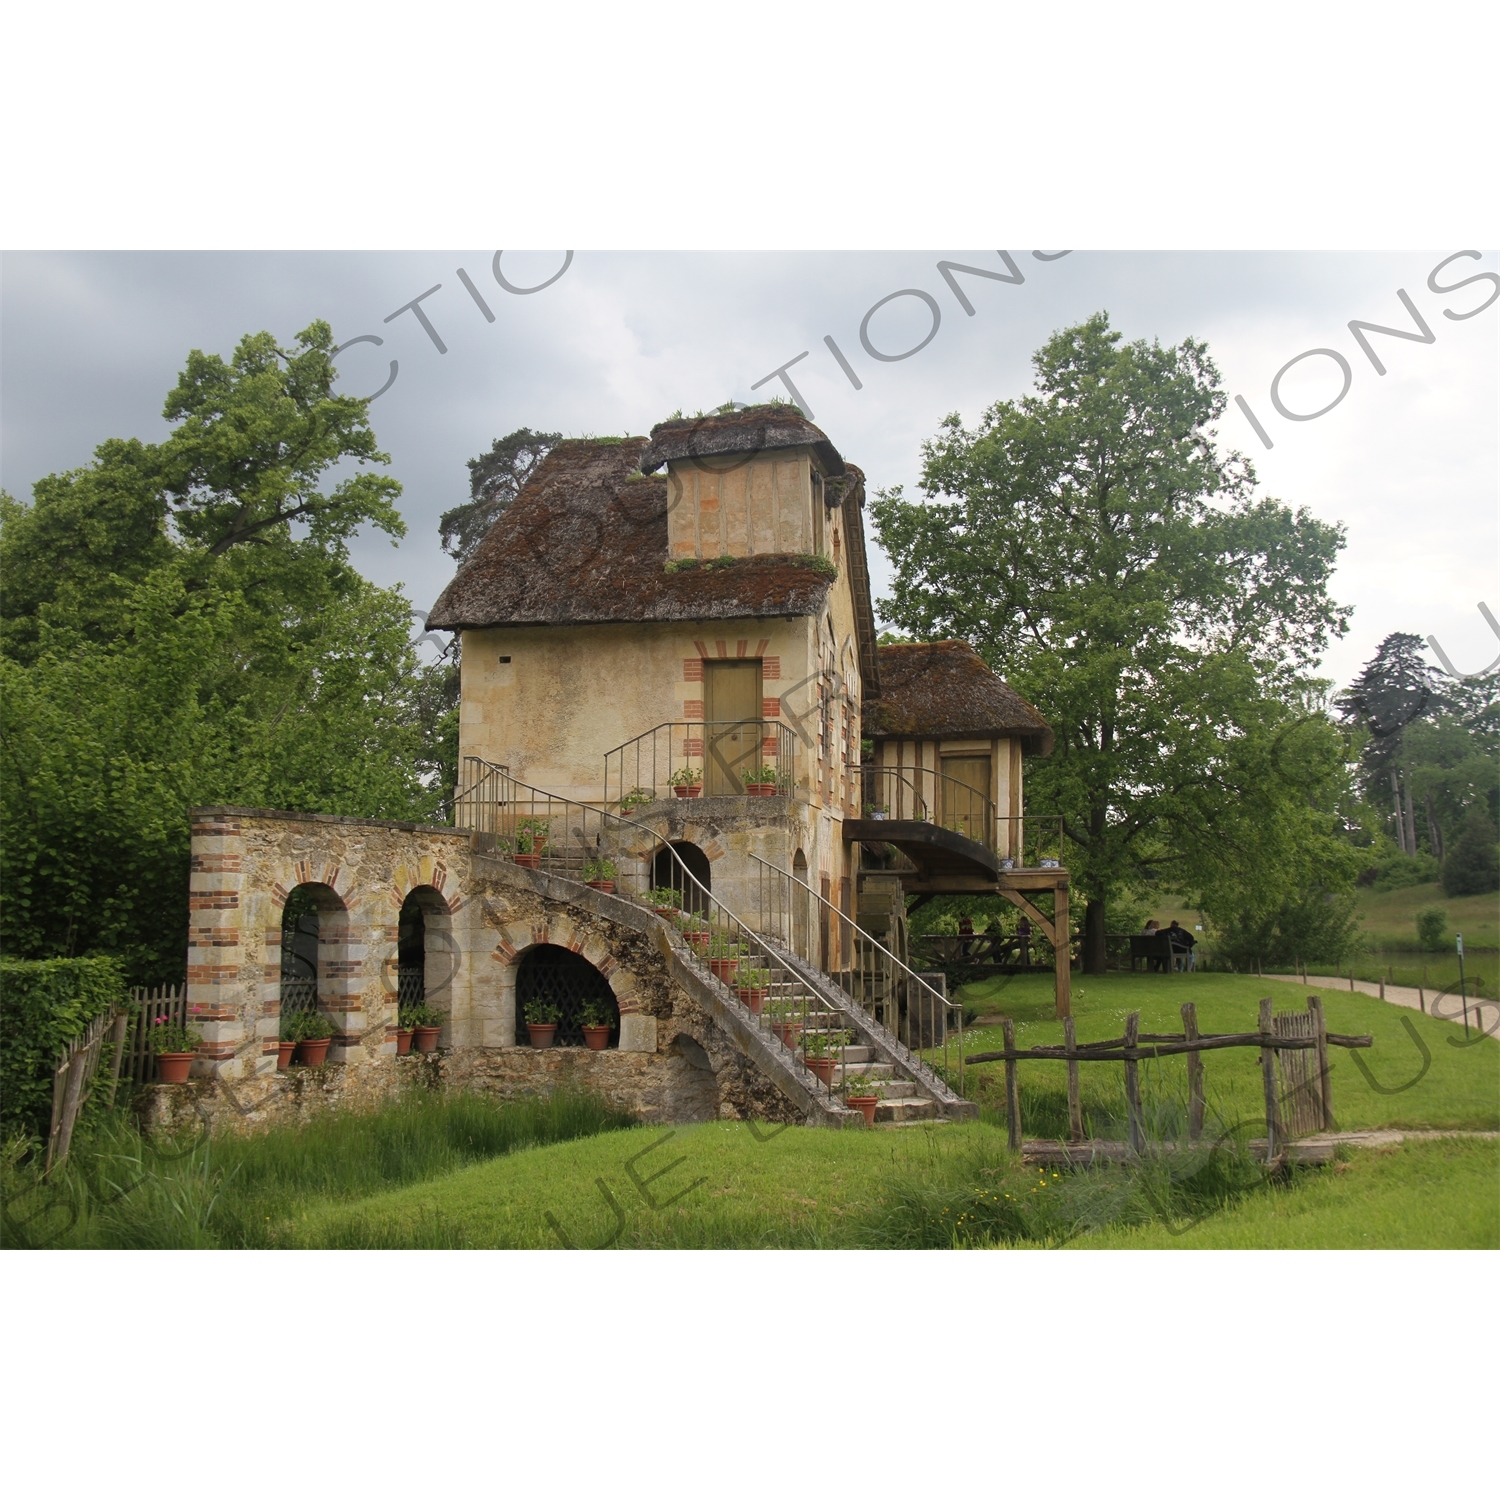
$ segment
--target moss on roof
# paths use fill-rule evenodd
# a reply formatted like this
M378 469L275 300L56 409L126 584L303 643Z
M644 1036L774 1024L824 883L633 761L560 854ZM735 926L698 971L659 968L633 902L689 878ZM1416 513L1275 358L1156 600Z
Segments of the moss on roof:
M1022 737L1031 753L1051 754L1054 734L1040 714L991 669L967 641L947 641L882 645L877 650L881 688L879 700L867 706L863 733L874 739L990 737Z

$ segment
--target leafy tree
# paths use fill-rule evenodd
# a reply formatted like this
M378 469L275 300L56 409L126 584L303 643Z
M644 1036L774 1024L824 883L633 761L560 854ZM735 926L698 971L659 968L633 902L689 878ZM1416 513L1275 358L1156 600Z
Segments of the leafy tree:
M919 636L957 635L970 640L1053 723L1058 749L1030 767L1030 805L1064 814L1070 865L1086 898L1084 968L1103 967L1108 898L1152 871L1187 889L1228 855L1223 833L1256 786L1246 775L1269 774L1271 746L1293 715L1292 700L1332 634L1343 634L1347 613L1326 594L1343 531L1271 500L1252 499L1253 471L1241 456L1216 450L1212 428L1226 401L1204 344L1125 343L1103 313L1053 336L1035 356L1036 394L992 405L972 431L954 414L924 448L923 505L883 491L871 505L878 537L895 562L895 590L881 610L895 626ZM1288 800L1272 791L1264 799L1268 816Z
M263 333L243 339L231 364L195 351L166 408L178 425L164 444L104 443L90 467L39 482L30 507L10 500L0 510L0 557L6 583L0 682L6 706L0 729L0 838L5 864L0 940L17 957L118 954L135 981L171 980L181 975L187 916L188 811L195 805L222 802L369 816L422 818L437 799L424 780L418 668L409 637L409 606L399 591L376 588L347 565L347 539L364 523L401 535L396 480L360 473L324 484L335 464L382 462L363 404L332 396L327 325L313 324L288 354Z
M1444 863L1442 879L1444 892L1451 897L1487 893L1500 889L1500 847L1497 842L1495 825L1482 806L1476 805L1469 810L1459 837Z
M524 427L494 440L490 451L468 461L470 476L470 501L443 514L439 522L442 548L462 563L468 559L498 517L513 500L554 445L561 440L561 433L536 432Z

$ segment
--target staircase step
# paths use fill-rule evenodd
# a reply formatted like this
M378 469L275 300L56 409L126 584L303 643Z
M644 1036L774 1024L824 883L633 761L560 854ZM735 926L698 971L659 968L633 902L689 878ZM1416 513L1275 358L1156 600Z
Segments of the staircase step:
M931 1099L912 1097L882 1100L876 1109L876 1123L906 1123L936 1119L938 1115L937 1105Z
M870 1061L855 1062L851 1060L847 1065L835 1068L835 1077L840 1083L846 1073L850 1076L884 1080L893 1079L895 1075L893 1064Z

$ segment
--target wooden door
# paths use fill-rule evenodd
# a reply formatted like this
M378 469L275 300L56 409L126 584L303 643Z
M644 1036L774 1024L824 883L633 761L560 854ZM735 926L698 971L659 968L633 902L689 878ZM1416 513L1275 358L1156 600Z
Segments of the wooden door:
M762 763L761 727L762 687L761 661L753 660L705 662L705 796L743 795L744 785L740 771L753 771Z
M942 825L988 846L990 839L989 817L991 778L991 756L944 757L942 761Z

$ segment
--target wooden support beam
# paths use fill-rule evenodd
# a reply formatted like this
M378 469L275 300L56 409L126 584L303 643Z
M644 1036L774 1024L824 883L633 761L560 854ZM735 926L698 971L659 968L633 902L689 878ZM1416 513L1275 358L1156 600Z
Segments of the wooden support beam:
M1055 889L1055 909L1053 942L1055 955L1055 1015L1060 1018L1071 1015L1070 964L1069 897L1067 883L1059 883Z

